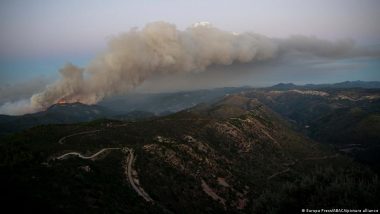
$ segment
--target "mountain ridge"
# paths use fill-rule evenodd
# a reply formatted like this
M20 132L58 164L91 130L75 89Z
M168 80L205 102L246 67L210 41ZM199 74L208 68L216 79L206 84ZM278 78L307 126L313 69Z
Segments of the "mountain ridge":
M311 88L334 88L338 89L339 88L343 89L352 88L375 89L376 89L380 88L380 81L365 81L358 80L354 81L345 81L336 83L332 83L312 84L305 84L297 85L293 83L279 83L268 88L279 89L289 89L300 88L304 89Z
M248 97L244 94L228 95L216 103L185 110L166 116L133 122L102 120L79 124L51 125L38 126L4 138L0 146L0 173L0 189L8 196L7 200L19 202L19 207L38 208L43 211L66 213L103 211L101 212L176 213L282 213L286 211L295 213L306 207L315 207L334 208L338 203L346 207L375 207L378 203L378 179L372 171L339 154L327 147L312 141L300 133L293 130L290 124L257 99ZM11 190L21 186L28 186L17 192ZM145 197L138 196L144 189Z

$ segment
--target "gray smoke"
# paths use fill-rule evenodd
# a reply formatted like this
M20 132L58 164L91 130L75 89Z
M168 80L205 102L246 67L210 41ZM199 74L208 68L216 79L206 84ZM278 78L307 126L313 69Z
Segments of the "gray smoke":
M43 92L33 95L30 100L30 111L37 111L42 110L60 101L71 102L81 102L87 104L94 104L108 96L125 93L138 86L151 77L157 75L193 72L202 72L212 65L230 65L234 63L245 63L259 61L270 61L289 53L297 53L308 54L320 57L348 57L358 55L371 55L371 53L363 52L356 49L352 40L344 40L333 42L318 39L313 37L295 36L288 39L273 39L253 33L236 33L220 30L207 23L198 23L182 31L178 30L175 25L163 22L148 23L142 30L133 29L110 40L107 50L92 61L88 67L80 68L69 63L60 70L61 79L46 88Z
M15 115L19 115L35 111L35 110L30 104L30 97L34 94L45 89L43 88L52 80L49 78L41 76L27 81L13 84L5 84L0 86L0 114Z
M41 76L34 78L27 81L19 82L11 84L0 84L0 103L13 102L23 99L28 99L34 94L40 91L44 90L45 86L49 83L50 83L52 79L44 76Z
M277 54L277 45L268 38L260 35L250 33L236 34L220 30L204 23L192 26L183 31L178 31L174 25L162 22L147 24L141 31L134 29L111 40L107 51L98 57L86 68L82 69L70 64L60 70L62 78L43 92L35 95L31 98L32 106L38 109L43 109L61 100L68 102L73 102L77 101L88 104L93 104L108 96L127 92L139 85L145 80L153 75L168 74L183 72L196 72L203 71L212 64L229 65L235 62L243 63L253 61L269 60Z

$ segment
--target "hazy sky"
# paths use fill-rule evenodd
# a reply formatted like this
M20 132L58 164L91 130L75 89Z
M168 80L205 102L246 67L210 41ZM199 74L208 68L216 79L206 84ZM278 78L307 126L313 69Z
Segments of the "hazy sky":
M136 26L141 28L147 23L161 20L176 24L181 30L198 21L207 21L222 29L239 32L251 31L271 37L285 37L296 34L311 35L326 39L351 38L355 40L358 45L379 47L380 41L380 1L376 0L234 0L227 1L219 0L193 0L189 1L157 0L138 0L134 1L120 0L55 0L30 0L26 1L8 0L0 0L0 85L11 84L38 78L57 78L57 69L69 61L82 66L86 65L96 54L104 49L109 39ZM295 82L326 82L361 79L366 80L380 80L378 59L325 61L321 64L310 66L290 65L269 69L272 71L261 74L238 75L236 79L232 77L226 84L268 84L280 81ZM326 79L327 70L334 72L330 77ZM221 80L214 85L222 85L226 80ZM310 70L309 73L302 73L302 70ZM283 72L272 73L277 69Z

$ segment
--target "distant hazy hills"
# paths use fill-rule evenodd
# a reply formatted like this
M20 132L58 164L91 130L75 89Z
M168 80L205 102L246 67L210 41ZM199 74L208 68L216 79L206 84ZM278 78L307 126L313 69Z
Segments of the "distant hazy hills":
M165 114L177 112L194 106L200 103L208 103L216 101L227 94L231 94L240 92L250 89L247 87L227 87L225 88L220 88L204 90L187 91L179 92L165 93L137 94L131 94L109 98L100 102L99 105L104 106L114 111L123 113L136 110L141 111L151 112L157 114Z
M14 116L0 115L0 135L3 134L25 129L38 125L49 124L53 124L74 123L94 120L96 119L105 117L110 114L110 111L103 107L95 105L90 106L79 103L72 103L70 104L56 104L52 106L45 111L40 112L36 113L19 116Z
M153 113L141 111L133 111L122 113L113 111L105 107L97 105L87 105L80 103L68 103L64 104L56 104L50 107L45 111L40 112L36 113L19 116L0 115L0 136L9 133L11 133L39 125L54 124L68 124L82 122L87 122L92 121L98 119L105 118L123 120L128 120L132 121L138 119L150 118L155 116Z
M41 213L221 213L298 213L305 208L328 209L340 207L349 209L378 208L380 197L380 89L373 87L378 83L346 82L329 85L296 86L292 84L281 84L266 88L228 88L159 94L128 95L109 99L96 105L85 105L80 103L56 104L42 112L20 116L0 116L0 191L4 196L1 201L4 210L11 209L16 213L25 213L31 210Z
M184 92L156 94L137 94L115 97L101 102L97 105L87 105L79 103L56 104L41 112L19 116L14 116L0 115L0 136L6 134L32 127L37 125L50 124L65 124L91 121L97 119L104 118L122 120L130 120L130 121L164 115L176 112L196 105L200 103L207 103L215 101L224 96L230 93L235 93L247 89L243 87L241 88L225 88Z
M268 88L255 89L246 87L234 87L205 90L154 94L131 94L123 96L112 97L101 102L96 105L85 105L80 103L64 104L55 104L45 111L21 116L14 116L0 115L0 135L2 135L38 125L47 124L59 124L83 122L91 121L96 119L105 118L123 120L134 120L154 117L156 116L165 115L193 107L202 103L209 104L218 101L226 95L252 91L281 90L285 90L298 89L303 90L314 89L349 89L358 88L356 90L380 88L380 82L347 81L342 83L314 85L312 84L298 86L291 83L281 83ZM315 106L312 114L306 113L305 117L315 114L323 110L324 101ZM286 100L282 105L289 103L290 112L303 106L291 103L292 99ZM270 106L280 113L287 109L282 106L278 103ZM314 96L306 96L313 101L318 103L318 97ZM296 110L300 114L305 112ZM302 117L301 121L306 119ZM322 105L322 108L317 107ZM293 120L295 118L288 118Z
M295 128L315 140L322 143L331 145L337 149L361 161L376 165L380 173L380 89L346 88L341 88L325 87L323 88L311 88L275 89L271 88L260 90L253 90L244 94L251 98L255 98L290 122Z
M329 148L312 140L296 130L290 122L290 116L285 116L287 111L276 113L272 108L270 101L283 107L305 109L304 114L313 112L314 103L327 103L321 97L328 96L321 92L301 91L285 91L261 90L247 90L241 93L225 96L214 102L200 105L165 116L134 122L103 120L78 124L38 126L4 138L0 145L0 191L7 197L2 200L4 210L9 207L16 212L24 209L37 210L41 213L189 213L299 213L304 207L331 209L339 205L346 208L376 208L380 202L380 183L378 177L374 172ZM83 109L83 113L92 109L93 106L54 106L50 109ZM121 148L105 152L95 158L83 159L83 155L89 157L105 148ZM82 158L74 155L68 155L64 158L56 158L72 152L82 153ZM139 195L149 195L153 202L148 201ZM144 194L135 190L144 189ZM287 99L295 101L286 104ZM135 181L135 186L129 184Z
M296 85L292 83L280 83L275 85L269 88L278 89L285 89L304 88L342 88L340 89L349 88L360 88L371 89L380 88L380 82L378 81L346 81L344 82L328 84L314 84Z

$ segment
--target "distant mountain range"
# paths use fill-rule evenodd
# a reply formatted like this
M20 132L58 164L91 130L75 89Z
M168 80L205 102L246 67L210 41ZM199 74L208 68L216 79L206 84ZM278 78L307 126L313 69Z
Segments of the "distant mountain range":
M39 125L54 124L68 124L82 122L87 122L92 121L98 119L105 118L123 120L128 120L132 121L138 119L148 118L156 116L153 113L141 111L133 111L122 113L111 110L103 106L95 105L86 105L78 102L76 103L54 104L45 111L20 116L16 116L0 115L0 136L22 130Z
M194 106L200 103L210 103L215 101L226 95L240 92L249 89L249 87L226 87L224 88L208 89L203 90L187 91L167 93L146 93L130 94L119 96L117 96L103 100L98 105L106 107L122 114L131 111L142 111L151 112L159 115L177 112Z
M298 213L305 208L331 209L339 207L350 208L377 208L380 203L380 157L380 89L356 87L296 86L292 84L280 84L267 88L226 88L161 94L137 95L113 98L96 105L85 105L80 103L56 104L42 112L20 116L0 116L0 190L3 195L1 208L18 213L26 213L32 210L39 213L247 213ZM360 85L364 84L340 83L336 85Z
M193 107L202 103L207 104L213 103L230 94L241 93L254 90L264 90L317 89L321 88L332 89L341 89L358 88L369 89L380 88L380 82L369 82L357 81L351 82L347 81L342 83L313 85L311 84L299 86L291 83L282 83L266 88L257 89L246 87L230 87L213 89L154 94L131 94L109 98L95 105L85 105L80 103L62 104L56 104L52 106L45 111L36 113L19 116L0 115L0 135L15 132L38 125L49 124L62 124L82 122L86 122L98 119L104 118L120 120L135 120L155 117L169 114Z
M189 108L201 103L207 103L215 101L228 94L235 93L248 89L245 87L239 88L223 88L207 90L202 90L186 92L167 93L157 94L135 94L110 98L103 101L96 105L87 105L80 103L73 103L57 104L53 105L44 111L35 113L18 116L0 115L0 136L29 128L37 125L52 124L65 124L82 122L86 122L103 118L134 121L140 119L151 118L156 116L165 115Z
M380 88L380 82L378 81L361 81L357 80L359 81L347 81L338 83L326 84L314 84L296 85L292 83L280 83L275 85L269 88L278 89L286 89L305 88L339 88L343 89L348 88L360 88L371 89Z
M366 207L376 209L380 203L380 183L377 174L372 170L354 161L341 153L306 136L301 128L310 123L310 128L316 128L321 135L329 133L333 136L348 139L356 135L344 136L357 129L364 133L373 133L372 139L362 135L359 139L366 146L379 143L378 99L379 91L357 89L320 91L312 90L294 90L248 89L241 92L224 96L211 103L200 104L173 114L134 122L110 120L99 120L82 124L50 125L39 126L1 138L0 149L0 190L4 197L2 204L4 210L12 209L15 213L25 213L31 210L41 213L198 213L299 213L303 208L334 209L339 206L349 209ZM41 114L77 112L73 117L80 118L83 113L85 119L107 112L101 107L72 104L68 105L56 105ZM342 114L337 113L338 108L344 110ZM344 121L340 127L335 121ZM370 123L365 122L369 116Z

